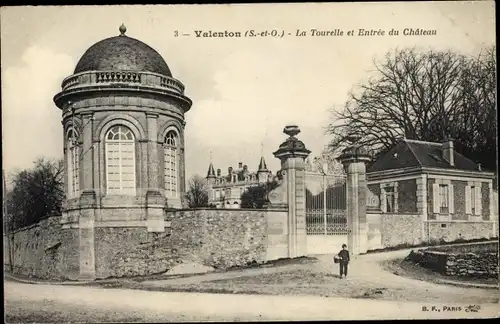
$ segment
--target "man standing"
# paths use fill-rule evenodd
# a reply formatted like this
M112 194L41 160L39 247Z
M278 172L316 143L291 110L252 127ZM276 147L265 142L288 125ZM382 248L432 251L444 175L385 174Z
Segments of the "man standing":
M345 279L346 278L348 269L348 264L350 260L349 252L347 249L347 245L345 244L342 245L342 250L338 253L340 270L340 277L341 279L343 275Z

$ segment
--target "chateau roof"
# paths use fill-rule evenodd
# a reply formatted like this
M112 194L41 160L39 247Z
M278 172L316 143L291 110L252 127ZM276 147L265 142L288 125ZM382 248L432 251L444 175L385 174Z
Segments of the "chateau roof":
M160 54L148 45L138 40L125 35L126 28L122 25L120 28L121 35L105 39L98 42L91 46L82 56L76 66L74 73L75 74L87 71L133 71L138 72L140 71L158 73L172 78L171 72L167 64Z
M476 163L462 155L454 150L454 166L450 165L443 157L443 150L442 143L427 142L405 139L403 139L379 157L368 167L367 172L371 172L414 167L439 168L472 171L478 171L478 167Z
M207 175L207 178L215 178L216 176L216 174L212 163L210 163Z
M259 164L258 171L268 171L266 163L264 157L262 156Z

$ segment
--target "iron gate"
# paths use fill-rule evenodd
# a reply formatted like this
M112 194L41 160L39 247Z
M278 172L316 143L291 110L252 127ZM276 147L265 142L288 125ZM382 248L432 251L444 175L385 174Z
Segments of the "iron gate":
M306 230L308 235L325 235L348 234L346 206L346 178L343 176L334 176L311 173L307 174L306 189Z
M332 253L332 249L339 248L343 243L347 243L347 237L350 231L347 220L346 183L346 177L341 175L324 175L320 173L306 172L306 229L308 244L308 254L317 254Z

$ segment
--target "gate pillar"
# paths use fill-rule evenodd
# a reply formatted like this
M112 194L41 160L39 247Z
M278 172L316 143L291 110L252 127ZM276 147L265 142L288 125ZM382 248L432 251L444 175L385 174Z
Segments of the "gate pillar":
M286 186L286 193L288 208L287 226L288 228L288 257L293 258L307 255L306 218L305 170L305 160L311 152L305 147L304 143L295 137L300 131L299 127L294 125L284 127L283 132L290 136L279 147L279 149L273 153L276 158L280 159L281 163L281 172L283 176L284 185Z
M347 215L348 227L350 231L348 237L348 248L354 256L355 255L366 253L367 249L367 236L368 230L366 214L367 196L366 163L370 161L370 158L366 151L357 143L360 138L354 137L349 138L351 145L343 151L339 159L343 165L347 176L346 182L347 210Z

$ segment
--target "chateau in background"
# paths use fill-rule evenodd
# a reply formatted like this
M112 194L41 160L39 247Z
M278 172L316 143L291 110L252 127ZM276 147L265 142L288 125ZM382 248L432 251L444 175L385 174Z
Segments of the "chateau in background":
M222 175L221 169L215 170L212 162L210 162L206 178L208 189L209 204L218 208L240 208L241 204L241 196L247 188L273 181L276 177L267 167L264 157L262 155L257 170L258 171L250 171L247 165L240 161L237 168L229 167L226 175ZM313 187L317 186L318 181L321 182L322 168L325 168L325 171L328 176L341 176L345 175L341 163L323 154L312 159L306 157L305 164L305 170L310 176L306 179Z
M206 179L207 179L209 204L219 208L240 208L241 202L241 196L246 189L250 187L266 183L274 179L272 172L268 170L264 157L262 156L256 172L253 172L249 170L247 165L243 165L243 163L239 161L238 168L229 167L226 175L221 175L221 169L218 169L216 174L213 164L210 162Z

